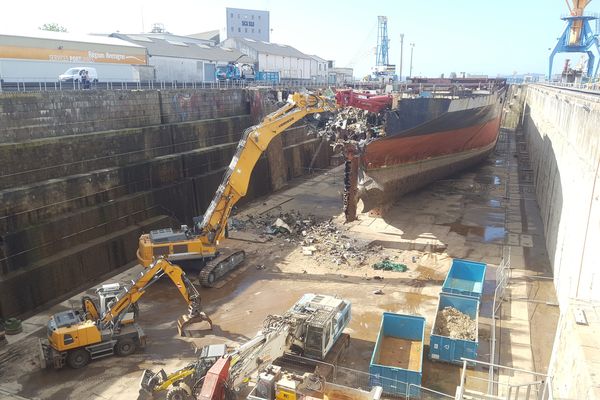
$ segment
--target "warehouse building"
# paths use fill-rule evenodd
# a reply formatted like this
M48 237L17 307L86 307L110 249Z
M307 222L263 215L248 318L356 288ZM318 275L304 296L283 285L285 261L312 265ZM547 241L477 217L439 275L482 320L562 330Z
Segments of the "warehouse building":
M146 48L149 66L154 67L154 80L170 82L177 81L205 81L210 82L215 80L216 65L223 65L230 62L253 63L253 60L235 49L214 46L211 40L200 39L184 36L179 36L167 33L145 34L130 34L112 33L112 37L118 38Z
M100 81L137 81L146 73L145 67L147 63L146 50L143 46L111 37L46 31L39 30L32 33L21 34L13 33L0 33L0 78L5 82L34 81L47 82L56 82L60 74L73 67L95 67Z
M291 46L282 44L271 43L247 38L228 38L221 44L225 47L236 49L252 58L257 65L259 71L278 72L282 80L296 79L317 81L321 75L319 69L319 65L328 63L319 57L308 55Z

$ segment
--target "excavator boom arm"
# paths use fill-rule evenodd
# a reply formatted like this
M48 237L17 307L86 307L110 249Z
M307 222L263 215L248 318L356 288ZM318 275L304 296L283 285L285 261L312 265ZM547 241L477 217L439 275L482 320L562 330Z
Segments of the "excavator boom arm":
M320 95L294 93L287 104L266 117L260 124L247 129L244 133L222 182L217 191L205 214L200 227L203 233L207 235L209 243L215 243L223 237L227 220L233 207L239 199L245 196L247 191L252 172L259 158L267 148L272 139L279 135L289 127L307 115L327 111L331 111L336 108L334 100Z
M171 279L188 305L194 304L200 297L197 290L179 266L172 264L167 260L163 258L157 258L148 268L143 271L141 275L124 294L120 295L115 302L108 309L101 319L101 325L106 326L124 313L128 308L132 304L136 303L145 292L148 287L165 274Z

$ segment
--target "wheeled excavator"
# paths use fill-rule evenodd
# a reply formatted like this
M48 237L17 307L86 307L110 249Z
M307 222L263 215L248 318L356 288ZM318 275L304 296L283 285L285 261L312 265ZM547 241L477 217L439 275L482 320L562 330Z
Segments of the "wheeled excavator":
M86 295L82 300L82 310L66 310L53 315L47 325L47 340L40 340L40 356L42 367L62 368L65 364L75 369L84 367L91 360L115 354L125 356L132 354L139 348L145 347L146 337L141 327L135 322L136 304L152 284L165 275L171 279L188 305L188 314L178 319L178 328L181 335L189 324L206 321L212 326L212 321L201 309L199 292L187 277L182 269L161 256L153 261L129 287L118 284L105 285L96 291L99 297L97 302Z
M334 98L308 93L295 93L290 95L287 103L281 108L265 117L260 124L250 127L244 132L224 177L203 217L195 218L193 227L189 228L184 225L178 231L170 228L152 231L140 237L137 255L139 262L145 266L149 266L156 257L163 256L172 261L192 260L202 267L199 274L200 282L204 287L213 287L218 280L237 267L245 260L245 254L243 250L232 251L219 248L219 243L225 235L228 219L235 204L246 195L252 172L259 158L267 148L271 140L307 115L334 111L337 106Z
M343 333L351 318L351 305L349 301L328 295L307 293L303 295L284 315L270 315L264 320L262 329L252 339L217 359L207 371L205 362L192 365L188 370L183 369L167 375L163 370L156 373L146 370L142 376L140 393L152 394L168 389L166 400L199 398L204 399L224 399L225 393L231 389L239 387L253 373L273 362L288 351L305 357L334 364L349 344L349 335ZM192 374L196 378L191 381L187 378Z

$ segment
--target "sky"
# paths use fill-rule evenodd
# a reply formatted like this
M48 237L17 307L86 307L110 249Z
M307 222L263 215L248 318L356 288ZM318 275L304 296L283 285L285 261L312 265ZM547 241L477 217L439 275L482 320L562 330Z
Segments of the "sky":
M547 72L548 56L565 27L559 16L569 12L564 0L430 0L426 1L386 0L373 1L281 0L210 0L104 0L81 3L77 2L42 0L0 0L3 16L0 32L29 32L37 30L43 23L55 22L76 33L138 33L150 30L152 23L162 23L170 33L183 35L216 29L225 30L226 7L270 10L271 30L271 42L288 44L307 54L315 54L322 58L335 60L336 67L354 67L356 77L367 75L375 62L375 49L377 37L377 15L388 16L388 31L390 39L390 63L400 64L400 34L404 34L403 76L408 75L410 60L410 43L414 43L413 64L413 75L435 77L453 72L464 72L491 76ZM556 56L553 72L560 72L565 56ZM600 0L595 0L588 7L586 11L600 13ZM571 55L571 60L578 61L578 56Z

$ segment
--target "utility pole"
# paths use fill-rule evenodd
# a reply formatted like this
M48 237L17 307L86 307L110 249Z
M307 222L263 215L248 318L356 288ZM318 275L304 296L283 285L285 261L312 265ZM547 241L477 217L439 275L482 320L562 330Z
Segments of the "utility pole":
M403 59L403 44L404 34L400 34L400 39L401 43L400 50L400 59L399 70L398 81L401 82L402 80Z
M411 50L410 61L410 72L409 74L412 79L413 62L413 52L415 45L415 43L410 43Z

